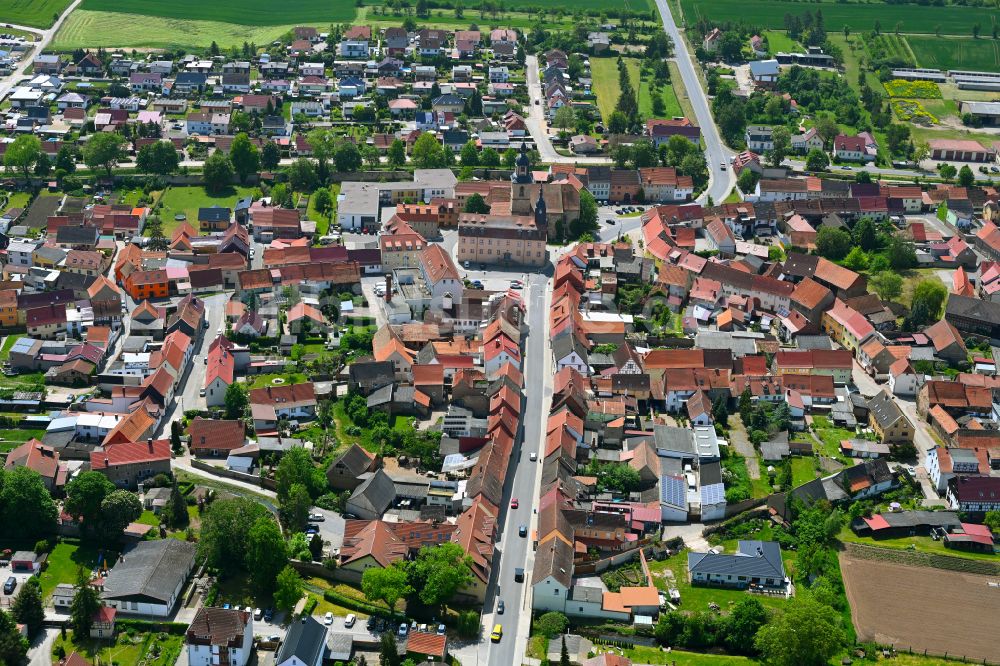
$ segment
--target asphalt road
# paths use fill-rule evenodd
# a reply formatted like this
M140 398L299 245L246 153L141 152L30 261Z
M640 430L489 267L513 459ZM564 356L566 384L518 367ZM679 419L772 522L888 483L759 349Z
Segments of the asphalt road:
M715 202L721 202L733 188L735 181L728 166L734 153L723 144L711 113L709 102L698 78L686 44L669 10L666 0L655 0L661 16L665 33L671 38L674 44L675 58L686 90L691 102L695 115L695 122L700 127L706 146L706 158L710 175L709 186L699 199L699 202L707 201L708 196Z
M528 307L528 334L524 356L526 402L521 423L523 436L512 457L512 473L508 477L504 519L501 524L501 532L497 546L501 553L493 588L488 595L483 617L484 632L483 641L488 647L487 664L505 666L522 663L529 633L531 613L530 586L534 557L531 547L531 533L535 527L537 516L532 510L536 504L540 480L543 428L551 400L552 386L549 358L548 313L548 279L547 275L531 274L524 292ZM500 643L489 643L489 633L497 622L503 626L504 634ZM524 582L514 582L515 568L525 569ZM497 598L505 602L505 613L501 615L495 613ZM519 525L527 525L528 537L518 537ZM510 509L511 497L519 498L519 509ZM539 460L535 462L528 460L531 452L539 453Z

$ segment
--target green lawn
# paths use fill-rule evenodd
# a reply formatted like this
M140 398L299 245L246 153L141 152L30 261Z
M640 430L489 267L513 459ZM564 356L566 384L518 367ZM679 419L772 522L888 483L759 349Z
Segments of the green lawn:
M34 27L47 28L54 24L56 14L60 14L71 4L71 0L4 0L0 12L0 18L5 22Z
M146 525L157 527L160 525L160 516L149 510L145 510L135 522Z
M163 234L169 239L176 228L182 224L183 220L176 220L175 216L179 214L186 214L186 221L198 230L198 212L199 208L216 205L233 208L237 200L252 193L253 188L245 187L239 187L231 188L217 195L206 192L204 188L199 186L184 186L182 187L170 187L161 197L160 202L163 206L157 211L163 223Z
M792 474L792 481L793 487L797 487L811 481L816 478L816 472L813 457L806 457L796 456L791 458Z
M335 183L327 187L330 191L332 200L332 208L328 215L321 213L314 207L315 197L310 196L307 211L307 218L317 222L317 238L327 234L332 220L336 217L337 211L337 197L340 192L340 185Z
M639 112L645 118L670 118L683 116L684 114L675 91L671 85L665 85L658 88L657 92L664 102L664 110L663 114L659 115L654 114L652 109L653 95L650 89L648 80L643 80L639 85Z
M650 569L656 588L665 591L674 586L680 592L681 598L679 609L685 611L709 611L708 603L717 603L724 612L746 596L746 592L738 590L693 586L688 582L687 567L687 551L684 551L665 560L649 562ZM784 599L767 596L760 596L761 603L770 608L776 608L783 605ZM668 569L675 575L671 584L669 578L661 574Z
M269 386L275 386L272 379L279 378L284 379L284 385L307 382L308 378L304 374L298 373L288 373L284 374L268 374L254 375L253 382L250 387L251 389L262 388Z
M861 537L857 535L848 527L844 527L838 537L841 541L861 544L896 550L914 550L939 555L951 556L959 558L995 562L1000 562L1000 556L995 554L968 552L946 548L943 541L936 541L928 536L919 536L890 539L874 539L870 537Z
M896 5L880 3L836 2L830 0L805 4L788 0L680 0L688 26L703 18L713 21L724 21L743 16L752 17L753 23L768 29L784 29L784 15L800 16L807 10L814 12L818 9L822 10L824 22L830 34L839 33L845 24L854 32L873 30L876 21L880 22L883 30L893 30L899 21L902 34L933 34L938 26L943 35L971 36L973 24L981 24L984 36L988 36L995 12L994 7L966 7L950 4L943 6L926 6Z
M40 574L40 581L43 598L47 598L59 583L75 584L77 580L78 569L82 567L88 571L94 569L97 565L99 553L97 548L87 545L83 545L78 541L64 540L56 545L48 557L48 565L45 571Z
M619 74L617 64L617 58L603 58L593 57L591 61L592 88L597 98L597 103L603 119L607 122L611 114L616 108L621 89L619 83ZM629 71L629 75L634 87L639 88L639 61L633 58L624 59Z
M828 417L824 416L814 416L812 422L815 433L822 443L819 453L828 457L843 460L844 456L839 451L840 442L845 439L857 438L857 434L853 431L843 428L834 426ZM815 446L815 440L813 442Z
M624 656L630 659L635 663L652 664L669 666L673 664L677 666L739 666L756 664L760 662L740 656L703 654L678 650L667 651L660 648L638 646L624 651Z
M8 192L7 195L6 205L0 206L0 214L11 208L26 208L28 205L30 197L29 193L25 192Z
M184 637L180 635L138 633L133 636L120 632L113 646L109 646L109 640L99 640L87 638L79 642L73 641L72 632L68 632L66 638L57 635L52 647L54 656L57 648L61 646L68 655L75 650L93 664L99 658L102 663L111 663L120 666L172 666L180 654L183 645Z
M777 30L766 30L763 34L767 39L769 50L772 55L779 52L790 53L804 53L805 50L800 43L787 36L786 32Z
M919 66L930 68L971 70L1000 71L1000 46L995 40L989 39L989 24L984 24L983 37L977 40L967 36L959 38L940 38L933 36L907 36L906 40L913 52L917 57Z
M5 338L3 345L0 348L0 361L6 361L9 357L10 350L17 340L25 336L25 334L11 334Z
M33 438L41 440L45 433L45 430L39 429L18 429L0 429L0 453L5 453L14 449Z

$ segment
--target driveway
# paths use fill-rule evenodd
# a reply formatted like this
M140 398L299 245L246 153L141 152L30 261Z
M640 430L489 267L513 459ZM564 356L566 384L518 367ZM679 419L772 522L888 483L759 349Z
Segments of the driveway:
M730 416L730 425L729 438L731 443L737 452L744 458L750 479L760 479L760 466L756 451L749 439L741 418L737 415Z

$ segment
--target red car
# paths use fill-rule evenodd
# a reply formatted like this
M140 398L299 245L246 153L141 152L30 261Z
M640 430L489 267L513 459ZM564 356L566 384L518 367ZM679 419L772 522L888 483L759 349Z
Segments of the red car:
M511 501L511 505L510 505L512 509L517 509L519 505L519 503L517 498L513 498Z

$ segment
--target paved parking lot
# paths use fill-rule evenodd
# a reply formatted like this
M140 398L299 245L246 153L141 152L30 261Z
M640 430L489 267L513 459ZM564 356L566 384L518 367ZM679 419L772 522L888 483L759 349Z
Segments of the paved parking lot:
M12 572L8 564L0 568L0 608L9 608L13 602L13 598L19 593L25 581L29 579L33 574L27 573L18 573ZM17 584L13 591L13 593L9 595L3 592L2 585L12 576L17 580Z

